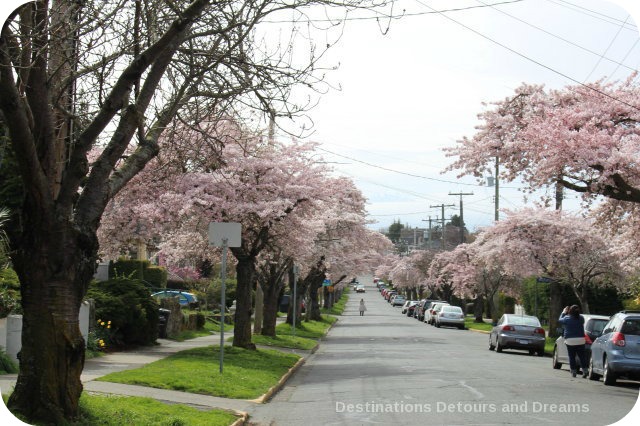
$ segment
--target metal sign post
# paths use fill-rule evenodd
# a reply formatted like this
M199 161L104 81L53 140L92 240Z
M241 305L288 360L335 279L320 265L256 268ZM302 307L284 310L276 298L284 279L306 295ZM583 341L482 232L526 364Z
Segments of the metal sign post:
M240 223L217 223L211 222L209 225L209 241L210 245L221 247L222 251L221 278L221 298L220 321L221 330L220 333L220 351L219 372L223 374L224 352L224 328L226 321L226 273L227 251L229 247L241 247L241 227Z

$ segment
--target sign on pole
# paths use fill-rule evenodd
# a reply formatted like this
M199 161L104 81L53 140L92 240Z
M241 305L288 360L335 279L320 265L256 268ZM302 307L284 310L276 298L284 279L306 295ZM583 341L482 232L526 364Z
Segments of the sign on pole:
M221 289L220 332L220 353L219 370L221 374L223 373L224 351L224 326L226 322L226 301L225 297L226 289L225 285L226 275L227 251L228 247L241 247L241 223L211 222L208 229L209 237L209 245L216 246L222 248L221 281Z

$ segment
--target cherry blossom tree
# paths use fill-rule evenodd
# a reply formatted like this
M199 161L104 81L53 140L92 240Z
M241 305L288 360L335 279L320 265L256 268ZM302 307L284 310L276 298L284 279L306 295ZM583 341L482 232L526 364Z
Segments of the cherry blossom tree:
M590 220L558 211L552 211L541 209L525 209L509 213L507 218L486 229L476 241L483 248L479 255L489 267L498 260L505 271L509 274L520 277L537 276L546 276L565 285L569 285L580 302L583 312L590 313L587 298L588 287L610 283L624 285L624 277L620 262L620 258L616 256L609 243L598 231ZM556 318L552 315L550 327L555 327Z
M557 184L583 194L587 200L599 195L609 198L636 203L640 202L640 180L638 156L640 140L640 110L636 104L640 90L636 82L636 76L632 75L626 81L610 83L598 82L545 92L544 87L525 84L516 89L514 96L493 104L494 108L480 114L481 124L473 138L464 138L454 147L444 149L449 156L458 158L447 170L461 169L463 173L480 177L492 171L497 157L501 168L501 178L510 182L519 176L531 191Z
M287 11L302 20L309 6L340 7L344 10L373 6L369 1L251 0L242 2L201 0L183 2L102 0L98 1L36 0L22 6L9 16L0 36L0 107L23 184L24 202L10 234L12 262L21 281L23 316L21 368L15 389L9 400L9 408L33 422L58 423L78 417L78 402L82 389L80 377L84 363L84 342L78 326L79 308L94 272L98 249L97 229L107 204L159 152L158 140L175 119L192 124L216 111L282 111L285 116L294 116L308 105L296 105L290 89L299 84L312 89L323 85L325 71L317 66L324 51L334 43L331 38L320 46L306 38L304 62L294 38L301 28L294 26L292 39L285 42L256 39L258 25L271 15ZM100 146L100 154L89 165L88 152Z

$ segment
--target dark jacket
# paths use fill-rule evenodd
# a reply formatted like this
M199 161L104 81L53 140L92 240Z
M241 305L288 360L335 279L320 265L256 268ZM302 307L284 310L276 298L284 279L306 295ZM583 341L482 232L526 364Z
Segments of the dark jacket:
M562 313L560 317L559 322L563 325L564 329L563 336L565 338L584 337L585 334L584 329L584 317L580 314L577 319L571 316L572 315Z

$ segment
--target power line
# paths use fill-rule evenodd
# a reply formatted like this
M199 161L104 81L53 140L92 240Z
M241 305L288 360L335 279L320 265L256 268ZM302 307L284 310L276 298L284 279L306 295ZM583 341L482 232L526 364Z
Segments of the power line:
M446 12L457 12L488 7L496 5L500 5L516 3L523 1L524 0L512 0L508 1L497 2L490 5L478 6L473 6L439 10L441 11L419 12L406 13L403 9L403 13L397 15L380 13L374 16L353 17L347 18L338 18L334 19L330 18L316 19L284 20L270 20L260 21L263 23L299 23L303 22L308 23L319 23L326 22L340 24L338 23L349 21L362 21L369 20L390 19L397 20L406 17L411 17L428 15Z
M617 39L624 26L624 22L618 29L618 30L613 38L607 47L598 60L591 71L583 81L587 81L595 71L611 47ZM630 17L628 14L626 19L625 20L625 24L627 21Z
M614 25L618 25L624 21L610 16L584 7L564 0L546 0L549 2L557 5L577 12L608 23ZM637 25L630 23L625 23L625 29L633 31L637 31ZM611 20L615 21L617 22L611 22ZM600 16L593 16L598 15Z
M633 109L640 111L640 108L627 102L610 95L602 91L577 80L553 68L523 54L509 47L502 43L497 41L474 29L448 16L443 13L439 13L441 16L487 40L509 51L533 63L548 70L592 91L612 100L623 104ZM436 11L432 7L419 0L415 1L430 9Z
M522 19L504 11L491 5L486 5L489 7L511 18L531 27L544 33L560 40L566 43L606 60L618 65L618 68L622 66L632 71L637 71L635 68L627 66L623 62L619 62L615 60L609 58L585 47L578 44L548 31ZM487 4L480 0L475 0L478 2L485 5Z
M477 184L473 184L457 182L423 176L396 170L377 165L360 160L347 156L343 155L318 147L316 149L326 152L330 154L334 155L372 167L391 172L399 174L422 179L435 181L444 183L448 183L457 185L472 186L480 186Z

